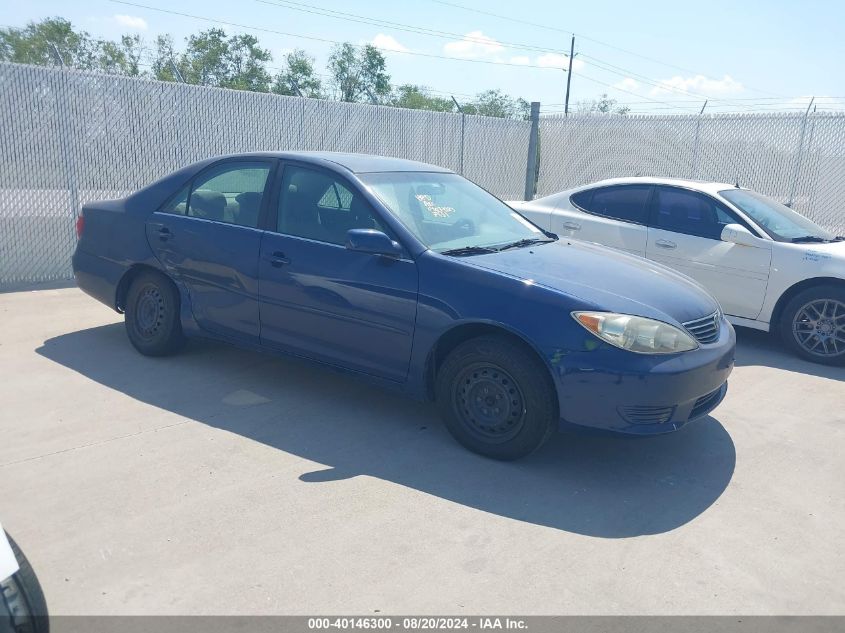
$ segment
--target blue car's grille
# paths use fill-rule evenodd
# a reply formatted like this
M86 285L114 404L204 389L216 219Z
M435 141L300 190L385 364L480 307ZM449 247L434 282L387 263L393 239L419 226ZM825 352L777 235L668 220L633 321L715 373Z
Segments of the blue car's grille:
M699 343L704 344L712 343L718 340L720 332L720 316L718 311L708 316L699 319L682 323L689 332Z
M628 406L619 408L619 412L626 421L632 424L662 424L667 422L671 419L675 409L675 406Z

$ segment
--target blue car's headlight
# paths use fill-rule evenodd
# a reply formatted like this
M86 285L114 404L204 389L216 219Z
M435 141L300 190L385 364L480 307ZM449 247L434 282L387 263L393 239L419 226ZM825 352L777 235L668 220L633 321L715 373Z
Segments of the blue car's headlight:
M660 321L637 316L604 312L585 312L577 311L572 313L573 318L586 329L602 340L615 346L635 353L652 354L667 354L690 351L698 348L698 344L688 333L677 327Z

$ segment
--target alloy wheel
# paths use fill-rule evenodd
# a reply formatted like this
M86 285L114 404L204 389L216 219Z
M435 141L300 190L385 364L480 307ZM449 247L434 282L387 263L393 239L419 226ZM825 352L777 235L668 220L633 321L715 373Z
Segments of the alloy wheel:
M807 303L797 311L793 321L793 334L797 342L807 353L822 357L834 357L845 353L845 303L832 299L817 299Z

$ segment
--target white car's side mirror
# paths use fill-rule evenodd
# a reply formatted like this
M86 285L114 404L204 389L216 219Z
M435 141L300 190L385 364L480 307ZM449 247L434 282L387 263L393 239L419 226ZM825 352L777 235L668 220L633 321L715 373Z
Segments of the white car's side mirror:
M722 231L721 236L722 241L745 246L757 246L760 239L755 236L745 227L739 224L733 223L725 226Z

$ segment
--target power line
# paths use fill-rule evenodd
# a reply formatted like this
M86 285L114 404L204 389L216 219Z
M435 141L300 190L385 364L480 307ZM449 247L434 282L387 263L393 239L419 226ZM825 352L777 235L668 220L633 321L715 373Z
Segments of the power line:
M495 44L514 49L565 55L566 53L558 49L538 46L521 43L490 39L452 32L433 29L396 22L389 21L378 18L324 8L291 0L253 0L256 2L267 5L346 21L388 27L407 32L449 40L456 38L461 40L484 45Z
M426 36L450 40L454 38L481 44L490 44L492 40L446 31L442 31L374 18L362 15L328 9L292 0L254 0L262 4L341 20L380 26L387 26L400 30ZM611 73L625 77L630 76L638 78L643 82L670 92L707 99L712 97L679 88L665 82L651 78L582 53L583 57L589 58L596 67ZM568 58L573 53L556 49L526 45L522 43L493 40L497 44L520 50L537 51L555 54ZM731 100L722 98L717 100L727 102ZM571 77L566 82L569 84Z
M658 64L671 68L696 75L701 75L709 79L715 79L700 72L641 54L573 31L529 21L466 6L458 3L441 0L428 0L434 3L505 20L570 35L576 35L580 38ZM757 89L750 86L745 86L750 90L783 98L786 96L769 91Z
M166 9L145 5L124 0L107 0L110 2L122 5L130 6L182 17L186 17L212 23L221 24L237 28L280 35L325 43L341 45L347 43L329 39L281 31L264 27L253 26ZM521 64L498 61L461 58L404 50L398 50L369 45L380 51L460 62L504 66L558 70L562 70L561 67ZM357 49L361 47L349 44Z
M577 77L608 87L612 89L642 98L642 96L637 93L601 81L588 76L580 72ZM647 99L647 101L664 105L672 105L667 102L654 99ZM678 109L691 109L689 108L683 108L679 106Z

